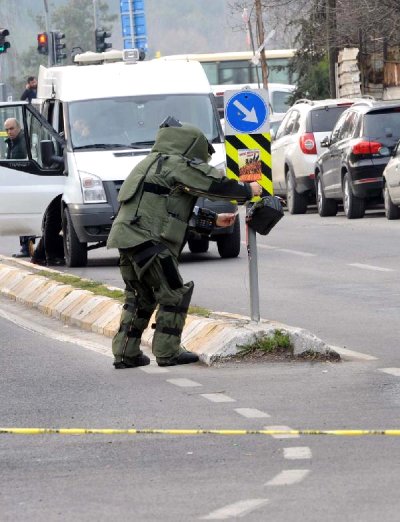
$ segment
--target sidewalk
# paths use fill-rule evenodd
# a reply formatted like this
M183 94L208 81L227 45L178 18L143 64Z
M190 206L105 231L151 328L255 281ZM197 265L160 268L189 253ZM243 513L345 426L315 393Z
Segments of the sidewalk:
M33 265L29 262L0 255L0 294L25 305L36 308L44 314L58 319L65 323L111 338L118 329L122 305L119 301L105 296L96 295L89 291L80 289L54 281L37 273L43 271L60 273L54 270ZM198 354L203 363L210 365L225 358L236 354L240 346L252 344L260 336L273 335L276 330L281 330L289 335L294 351L294 355L300 355L305 352L312 352L327 355L337 352L309 331L273 321L263 320L257 323L244 316L214 311L209 318L192 315L188 315L182 335L182 342L187 349ZM151 345L154 330L149 327L145 331L141 341L147 346ZM154 316L149 323L154 322Z

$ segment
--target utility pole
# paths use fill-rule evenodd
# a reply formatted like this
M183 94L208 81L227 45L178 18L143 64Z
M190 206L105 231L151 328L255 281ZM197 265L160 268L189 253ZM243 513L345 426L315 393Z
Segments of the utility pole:
M49 24L49 17L48 4L47 0L42 0L44 1L45 19L46 32L50 41L51 38L49 35L50 35ZM53 59L52 61L53 56L51 51L49 50L48 56L48 67L51 67L53 64ZM51 40L51 46L49 44L49 49L52 45L52 41Z
M95 51L96 49L96 32L98 28L98 21L97 4L97 0L93 0L93 12L94 26L94 30L93 32L95 36L94 47Z
M259 46L262 46L260 55L261 71L262 71L263 87L267 89L268 87L268 73L264 47L263 44L265 40L264 33L264 27L262 17L262 9L261 0L255 0L256 20L257 33Z
M331 98L336 98L336 73L337 51L337 31L336 8L336 0L326 0L326 24L327 44L329 67L329 74L330 94Z

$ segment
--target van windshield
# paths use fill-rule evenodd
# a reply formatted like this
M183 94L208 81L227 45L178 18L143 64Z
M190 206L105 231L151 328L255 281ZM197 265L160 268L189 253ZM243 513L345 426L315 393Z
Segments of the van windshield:
M189 123L200 128L210 142L216 143L221 141L219 121L216 116L210 95L205 94L197 95L193 94L187 95L178 94L174 95L137 96L116 98L94 99L69 103L69 119L71 139L73 148L111 148L115 147L138 148L152 148L160 123L168 116L172 116L183 122Z

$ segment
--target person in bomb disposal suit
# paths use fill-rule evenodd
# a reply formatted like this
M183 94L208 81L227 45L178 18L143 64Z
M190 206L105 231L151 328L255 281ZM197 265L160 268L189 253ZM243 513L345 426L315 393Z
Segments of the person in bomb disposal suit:
M119 194L120 207L111 229L107 244L108 248L118 248L120 255L120 271L125 284L125 299L119 329L112 341L115 369L121 369L147 365L151 361L140 349L141 336L157 306L152 349L159 366L170 366L198 362L198 356L181 346L181 337L194 286L193 281L184 284L178 268L178 258L185 243L188 224L198 196L204 195L211 199L234 199L243 204L254 196L262 194L262 188L256 181L248 184L225 178L219 171L207 164L214 149L200 130L193 126L168 117L160 127L151 153L136 166L121 187ZM216 226L228 226L234 223L235 214L220 214L215 217Z

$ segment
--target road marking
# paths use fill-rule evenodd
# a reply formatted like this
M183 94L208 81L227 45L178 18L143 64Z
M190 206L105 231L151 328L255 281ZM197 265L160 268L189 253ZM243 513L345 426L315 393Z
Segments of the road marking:
M264 430L273 431L290 431L293 429L287 426L266 426L265 425ZM274 438L282 439L285 438L297 438L300 436L299 435L295 433L296 434L276 434L270 435Z
M385 268L377 266L365 264L357 263L348 264L348 265L353 267L362 269L369 270L384 272L391 272L395 271L393 269Z
M290 249L275 247L277 246L272 246L268 245L258 244L257 247L263 249L274 250L287 253L305 257L316 257L316 254L311 253L307 252ZM241 242L246 246L246 242Z
M276 250L279 248L274 246L269 245L257 244L257 248L261 248L271 250ZM241 241L241 242L244 246L248 246L247 245L246 241Z
M292 254L305 257L316 257L316 254L300 251L289 249L279 248L278 250L282 251L283 252Z
M291 485L297 483L301 481L309 474L310 470L304 469L293 469L291 470L285 470L281 472L272 479L264 484L267 486L278 486Z
M379 371L392 375L398 377L400 377L400 368L380 368Z
M264 412L257 409L247 408L236 408L235 410L238 414L243 416L247 418L263 418L270 417L270 415Z
M236 402L236 400L222 393L211 393L209 394L201 394L201 396L210 401L213 402L217 403Z
M295 460L308 459L312 458L311 448L307 447L288 447L283 449L284 451L284 458L290 460Z
M229 519L235 517L242 517L255 510L263 506L269 502L269 500L264 498L265 499L251 499L239 501L216 510L205 516L200 518L202 520L222 520Z
M345 358L363 360L378 360L378 358L370 355L355 351L340 347L331 345L330 348L334 351L338 353Z
M174 379L167 379L167 383L168 382L177 386L182 387L197 387L202 386L201 384L186 378L178 378Z

